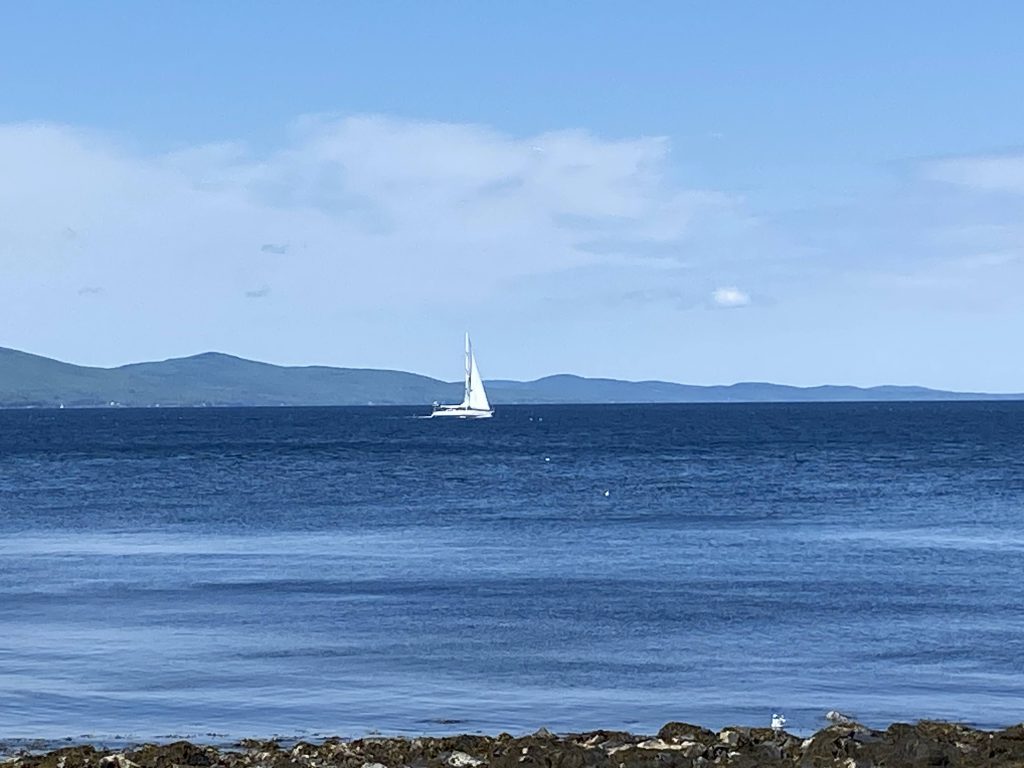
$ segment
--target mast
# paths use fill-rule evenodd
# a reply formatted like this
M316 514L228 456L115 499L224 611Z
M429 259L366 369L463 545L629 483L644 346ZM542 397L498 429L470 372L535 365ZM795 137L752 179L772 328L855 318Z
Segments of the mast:
M465 370L464 405L468 406L470 401L470 397L472 389L471 379L472 359L472 351L470 337L468 332L465 333Z

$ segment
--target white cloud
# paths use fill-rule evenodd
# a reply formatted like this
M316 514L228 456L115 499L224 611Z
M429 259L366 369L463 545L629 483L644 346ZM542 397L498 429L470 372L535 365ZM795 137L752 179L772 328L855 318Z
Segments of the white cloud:
M1021 260L1021 254L1012 252L988 252L984 253L969 254L961 257L957 261L962 268L970 270L984 270L1001 267L1013 264Z
M0 284L3 327L23 328L20 344L61 353L61 348L102 350L68 355L83 361L108 362L209 348L244 350L247 338L294 349L297 339L345 326L345 318L371 312L462 307L496 297L513 281L569 270L657 258L684 259L678 247L703 220L736 218L734 201L714 191L684 189L668 180L668 141L657 136L608 141L584 131L558 131L523 137L510 136L483 126L357 116L334 119L311 117L296 122L285 145L259 156L240 143L227 142L154 155L142 155L103 136L46 123L0 125L0 265L6 277ZM104 300L79 310L70 329L65 302L83 286L104 285ZM274 302L252 302L256 295L273 294ZM626 244L602 253L601 242ZM323 348L325 339L310 337L310 347Z
M717 288L712 294L712 300L716 306L726 308L732 308L750 305L751 299L749 295L735 286Z
M936 160L925 163L923 167L925 177L933 180L984 191L1024 192L1024 155L984 155L982 156L969 156Z
M109 364L214 349L281 362L399 366L437 375L459 375L445 367L467 324L488 354L490 375L541 375L557 370L587 371L594 358L609 361L601 374L686 379L791 378L787 365L809 380L870 380L883 358L902 362L917 311L921 337L954 332L968 338L963 356L943 362L955 376L978 369L982 348L998 360L1006 339L1024 328L1017 288L1024 278L1024 195L978 193L988 190L1024 190L1024 157L957 158L926 164L920 173L956 185L944 188L916 177L886 188L846 189L840 207L814 191L791 209L784 188L768 184L749 201L713 190L689 189L677 181L686 163L671 158L669 142L656 136L609 140L578 130L515 137L484 126L359 116L299 120L281 145L264 152L231 141L154 154L105 136L45 123L0 125L0 343L91 364ZM823 368L818 342L792 343L794 326L824 337L863 327L863 356L837 355L834 369ZM689 310L751 306L761 309L758 332L738 340L715 313ZM749 345L734 368L700 370L701 355L712 361L721 343ZM659 352L686 332L698 347L684 358ZM930 354L909 380L933 384ZM768 199L756 216L749 206ZM652 334L634 332L641 320Z

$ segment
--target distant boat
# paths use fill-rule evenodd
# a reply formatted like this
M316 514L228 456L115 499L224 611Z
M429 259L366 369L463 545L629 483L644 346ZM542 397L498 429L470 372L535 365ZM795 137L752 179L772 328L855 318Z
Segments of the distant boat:
M452 417L465 419L472 418L491 418L494 412L489 403L473 352L468 332L465 338L465 386L463 402L457 405L448 405L435 403L430 417Z

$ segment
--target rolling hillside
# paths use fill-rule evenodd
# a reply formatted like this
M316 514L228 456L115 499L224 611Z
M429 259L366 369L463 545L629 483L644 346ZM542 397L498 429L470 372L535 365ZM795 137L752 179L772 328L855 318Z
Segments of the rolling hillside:
M401 371L323 367L283 367L216 353L109 368L83 367L0 347L0 407L91 407L116 405L134 407L170 406L293 405L427 405L434 401L459 401L463 385ZM742 383L726 386L698 386L656 381L631 382L611 379L592 379L562 374L526 382L495 380L487 382L490 398L495 404L541 403L762 402L863 401L981 399L1024 399L1024 395L994 395L946 392L918 387L877 387L865 389L845 386L795 387L765 383Z

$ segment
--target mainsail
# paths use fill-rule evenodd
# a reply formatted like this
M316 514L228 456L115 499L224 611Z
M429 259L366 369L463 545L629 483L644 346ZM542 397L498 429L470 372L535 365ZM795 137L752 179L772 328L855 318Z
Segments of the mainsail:
M468 407L474 410L489 411L491 407L489 403L470 343L467 333L467 350L468 356L467 365L466 388L465 402Z

